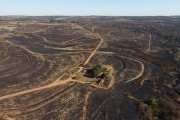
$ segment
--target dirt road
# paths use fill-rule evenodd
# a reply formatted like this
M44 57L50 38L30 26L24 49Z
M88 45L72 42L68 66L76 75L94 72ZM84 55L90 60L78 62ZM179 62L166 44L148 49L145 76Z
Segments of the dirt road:
M133 81L139 78L143 75L144 71L144 67L145 68L143 63L140 61L135 59L129 58L122 56L120 57L124 58L137 62L141 65L141 70L137 76L131 79L124 83L128 83Z
M90 55L86 61L85 60L84 67L88 62L89 64L89 62L99 48L102 44L104 40L103 39L102 37L98 36L101 40L99 44L98 45Z
M92 89L90 92L89 90L85 96L85 102L83 108L83 120L86 120L87 109L88 105L88 100L90 96L93 91Z
M71 79L66 79L68 80L57 82L59 83L54 83L44 86L32 89L19 92L7 95L3 96L0 97L0 101L2 101L2 100L14 97L26 94L38 91L50 88L65 84L69 83L70 81L71 83Z

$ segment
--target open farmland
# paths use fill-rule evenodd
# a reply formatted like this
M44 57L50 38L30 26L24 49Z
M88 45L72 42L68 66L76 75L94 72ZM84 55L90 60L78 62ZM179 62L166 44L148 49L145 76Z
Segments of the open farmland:
M180 109L179 105L180 101L180 18L172 17L93 17L70 17L68 18L51 22L47 21L27 21L23 22L17 21L4 21L0 23L0 39L0 120L93 120L152 120L156 119L165 120L163 119L174 120L179 119ZM84 75L88 65L104 65L109 72L109 79L100 85L95 82L96 78L92 78Z

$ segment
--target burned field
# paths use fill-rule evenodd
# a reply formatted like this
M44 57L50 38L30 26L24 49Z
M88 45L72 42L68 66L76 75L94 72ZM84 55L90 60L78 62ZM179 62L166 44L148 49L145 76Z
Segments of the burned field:
M128 18L108 17L70 17L59 21L47 22L42 21L32 22L15 22L5 21L1 23L0 32L0 119L4 120L8 119L19 120L30 120L34 119L43 120L57 120L61 119L72 120L121 120L168 119L179 119L180 109L179 105L180 101L180 78L179 80L180 72L180 19L175 17L132 17ZM85 66L90 65L101 65L106 67L110 77L101 84L90 81L97 79L84 76L84 71L88 70Z

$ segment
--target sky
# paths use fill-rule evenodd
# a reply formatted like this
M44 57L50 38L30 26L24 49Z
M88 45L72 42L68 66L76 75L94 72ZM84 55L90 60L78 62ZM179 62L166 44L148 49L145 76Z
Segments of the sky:
M161 15L165 16L174 15L180 15L180 0L0 0L0 16L9 15L19 15L34 16L55 15L75 15L84 16L93 15L114 16L156 16Z

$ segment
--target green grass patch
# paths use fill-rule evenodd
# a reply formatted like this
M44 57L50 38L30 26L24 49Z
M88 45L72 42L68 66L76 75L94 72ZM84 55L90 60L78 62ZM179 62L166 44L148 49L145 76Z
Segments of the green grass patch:
M2 26L0 26L0 30L4 32L14 32L12 31L16 28L14 27Z

